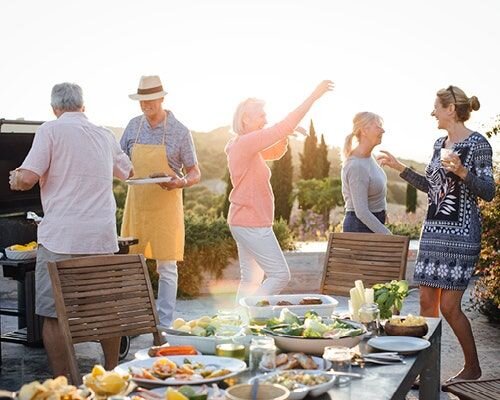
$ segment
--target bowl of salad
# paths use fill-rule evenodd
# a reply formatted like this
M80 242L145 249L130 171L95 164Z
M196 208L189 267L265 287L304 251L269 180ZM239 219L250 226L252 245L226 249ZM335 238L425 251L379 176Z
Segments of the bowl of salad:
M353 321L334 318L326 318L319 316L316 312L312 311L306 312L303 318L298 317L297 315L287 309L283 309L278 318L272 318L267 321L265 327L262 332L273 337L277 347L284 351L291 352L301 352L309 354L322 356L325 346L342 346L351 348L357 345L362 339L366 331L365 327L361 324Z

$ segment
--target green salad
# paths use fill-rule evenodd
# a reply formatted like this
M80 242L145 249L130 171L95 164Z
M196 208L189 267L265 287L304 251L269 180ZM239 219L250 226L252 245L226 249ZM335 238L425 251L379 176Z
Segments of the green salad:
M355 325L343 320L335 319L331 319L320 317L316 311L307 311L302 319L285 307L281 312L279 317L267 320L266 325L266 330L272 333L286 335L308 338L331 338L335 339L345 337L353 337L363 334L364 330Z

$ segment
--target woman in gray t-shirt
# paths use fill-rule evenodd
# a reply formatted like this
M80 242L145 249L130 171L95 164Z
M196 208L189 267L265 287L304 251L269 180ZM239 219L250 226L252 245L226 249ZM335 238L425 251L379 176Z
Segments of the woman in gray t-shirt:
M386 187L387 179L384 171L373 158L372 153L373 148L381 142L384 131L382 118L376 114L369 112L360 112L353 117L353 129L351 134L347 135L343 149L342 184L342 191L345 203L345 209L346 213L343 224L343 232L362 232L388 234L392 233L384 226L386 215ZM353 138L356 138L357 144L353 147Z

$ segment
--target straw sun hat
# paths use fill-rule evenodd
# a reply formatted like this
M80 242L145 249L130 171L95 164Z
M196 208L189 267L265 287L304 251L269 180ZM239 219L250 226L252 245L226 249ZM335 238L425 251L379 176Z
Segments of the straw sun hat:
M159 76L155 75L150 76L141 76L137 91L137 93L130 94L129 97L134 100L153 100L161 98L165 96L167 92L163 90L163 87Z

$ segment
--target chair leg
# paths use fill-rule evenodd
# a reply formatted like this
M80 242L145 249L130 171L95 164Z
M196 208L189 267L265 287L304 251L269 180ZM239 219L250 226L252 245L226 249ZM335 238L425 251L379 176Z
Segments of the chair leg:
M82 379L79 370L75 352L74 347L71 343L70 346L66 346L66 343L65 345L67 349L70 378L73 385L80 386L82 383Z

